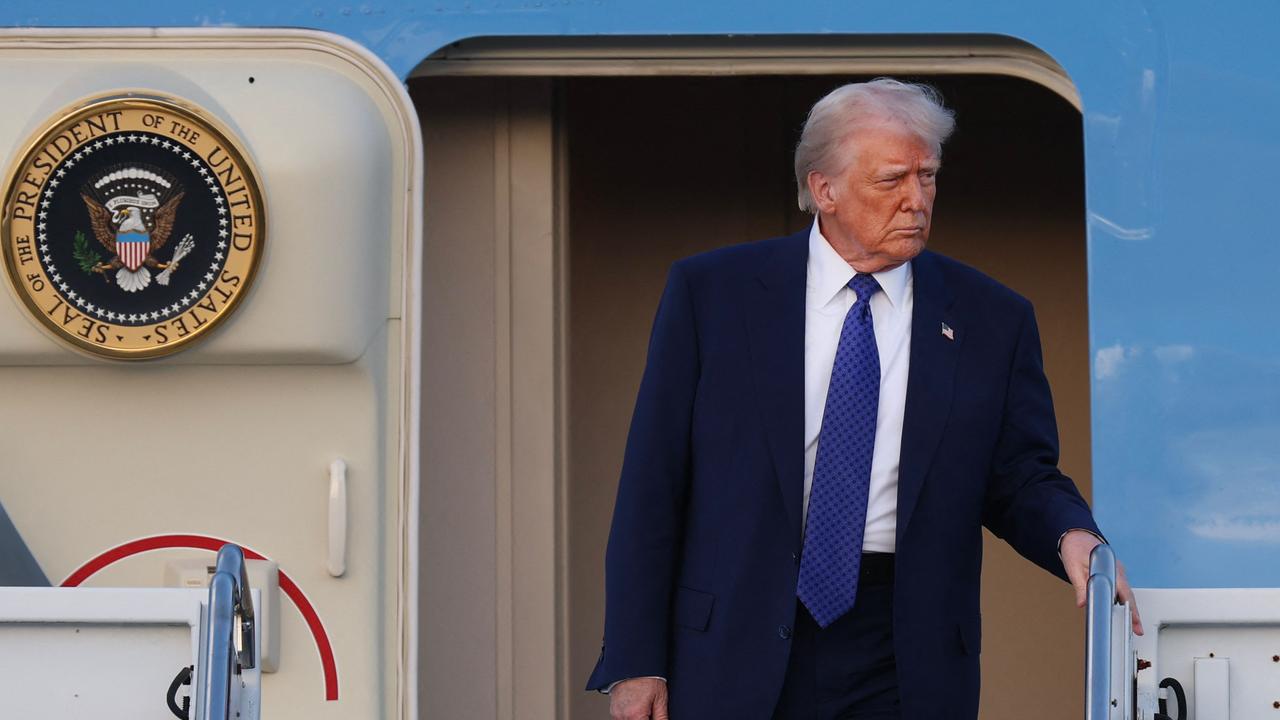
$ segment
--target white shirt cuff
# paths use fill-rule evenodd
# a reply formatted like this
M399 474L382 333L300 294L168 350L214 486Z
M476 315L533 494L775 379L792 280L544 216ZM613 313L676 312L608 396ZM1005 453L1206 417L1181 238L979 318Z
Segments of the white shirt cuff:
M636 678L625 678L627 679L616 681L600 691L603 694L610 694L619 683L632 679L638 679ZM639 676L646 679L657 679L666 682L666 678L658 676Z
M1057 548L1060 561L1061 559L1061 544L1066 535L1077 530L1084 531L1097 538L1101 543L1106 544L1106 540L1104 538L1088 529L1082 528L1072 528L1061 534L1057 543Z

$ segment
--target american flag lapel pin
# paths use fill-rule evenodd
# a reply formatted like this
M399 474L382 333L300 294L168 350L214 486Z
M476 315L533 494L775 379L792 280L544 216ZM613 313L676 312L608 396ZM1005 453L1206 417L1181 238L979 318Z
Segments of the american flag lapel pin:
M941 333L947 340L951 341L955 341L955 334L953 329L948 325L945 322L941 324Z

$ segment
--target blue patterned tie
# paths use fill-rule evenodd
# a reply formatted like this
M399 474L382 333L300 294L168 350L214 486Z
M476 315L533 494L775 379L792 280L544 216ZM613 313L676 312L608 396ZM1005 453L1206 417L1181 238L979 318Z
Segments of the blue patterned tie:
M854 607L862 552L879 398L880 366L869 300L881 288L872 275L857 274L848 284L857 297L845 318L835 357L818 443L797 592L798 596L820 627L826 627Z

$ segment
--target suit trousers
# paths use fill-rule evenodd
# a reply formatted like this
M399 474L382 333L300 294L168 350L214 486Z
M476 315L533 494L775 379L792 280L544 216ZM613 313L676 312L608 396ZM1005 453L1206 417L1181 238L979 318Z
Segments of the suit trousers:
M855 607L826 628L820 628L802 603L797 602L797 616L785 681L773 720L887 720L900 718L897 675L893 646L893 554L867 554L863 556Z

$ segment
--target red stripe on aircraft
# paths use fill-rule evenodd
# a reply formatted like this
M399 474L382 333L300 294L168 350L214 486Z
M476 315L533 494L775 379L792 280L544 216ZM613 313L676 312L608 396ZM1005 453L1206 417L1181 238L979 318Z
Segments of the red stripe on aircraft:
M61 583L61 587L76 587L90 577L111 564L134 555L164 549L186 548L207 550L215 552L229 541L209 536L189 534L169 534L138 539L104 551L75 570ZM316 610L304 593L281 568L279 572L279 584L282 591L295 604L313 635L321 661L324 677L326 701L338 700L338 682L336 660L329 637ZM245 559L265 560L269 558L241 545Z

